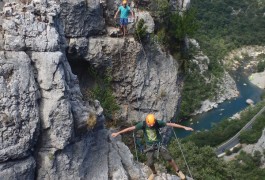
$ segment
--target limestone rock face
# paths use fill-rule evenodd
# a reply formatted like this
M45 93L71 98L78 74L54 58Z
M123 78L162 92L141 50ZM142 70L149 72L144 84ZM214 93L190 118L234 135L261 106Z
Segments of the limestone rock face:
M0 163L10 159L25 158L23 157L28 156L38 137L39 125L39 107L37 102L40 97L39 95L38 86L34 78L34 75L30 60L26 53L22 52L7 52L0 51L0 113L1 118L0 125Z
M104 32L105 21L103 17L103 12L101 7L100 0L65 0L67 1L62 1L60 5L61 9L60 19L62 22L64 30L65 36L70 37L87 37L92 35L101 34Z
M0 39L0 50L7 50L22 51L26 50L37 51L56 51L60 49L59 42L60 44L59 34L55 27L53 26L54 24L53 18L57 16L59 12L59 6L51 1L50 7L44 8L37 4L35 8L32 4L26 5L22 5L14 3L7 3L3 8L4 17L2 27L4 33L2 37L4 41Z
M113 88L118 101L121 107L120 117L125 118L130 121L134 120L138 121L143 120L147 113L154 112L158 119L165 119L167 120L173 117L176 111L177 105L177 100L180 95L179 88L177 84L178 78L177 74L178 72L178 64L172 57L164 52L155 44L146 46L144 51L141 47L141 45L132 38L121 39L105 37L107 38L89 38L88 53L85 59L91 63L95 68L102 68L103 64L111 69L114 83L113 84Z
M27 158L22 160L11 161L6 163L0 163L0 175L1 179L7 179L11 180L16 179L25 179L29 180L34 179L34 178L36 163L33 157L31 156Z
M94 106L90 104L83 102L77 78L72 72L64 52L64 37L62 32L58 16L60 9L59 5L54 1L35 1L23 4L17 3L8 3L4 5L1 18L2 26L0 33L0 97L0 161L1 177L5 177L8 179L36 179L37 169L44 169L46 174L47 166L58 150L62 150L68 145L75 142L75 138L83 132L80 131L86 130L88 117L92 114L96 114L99 118L103 115L100 105ZM34 152L38 160L36 164L33 157L29 157ZM42 158L43 153L47 158Z
M135 15L139 22L140 19L143 19L145 23L144 25L147 26L146 32L147 31L149 33L153 33L154 31L155 24L153 19L149 12L147 11L138 11L140 12L136 12Z
M230 76L228 72L225 71L223 75L224 76L219 79L217 86L218 86L217 91L218 91L215 96L214 100L210 100L208 99L201 102L201 107L195 111L192 115L195 115L201 113L206 112L218 106L218 104L230 99L237 97L239 94L236 84L235 80ZM189 40L190 45L194 47L197 51L197 52L194 56L193 62L198 68L199 72L204 78L206 83L211 83L211 78L213 77L207 77L203 74L208 71L208 67L210 62L210 59L200 51L200 47L196 40L192 39Z
M76 180L87 179L95 180L102 179L107 179L118 180L123 179L142 180L146 180L151 172L148 167L141 163L135 161L128 147L122 142L117 139L111 138L109 132L103 129L96 130L98 131L87 133L84 137L75 143L68 146L61 151L54 154L39 154L46 163L45 170L43 167L39 169L37 179L62 179L67 180L78 179ZM159 172L159 175L154 179L159 180L167 179L180 180L177 176Z
M135 162L127 146L115 139L109 137L109 131L104 128L104 117L100 102L89 100L84 103L77 76L73 74L66 55L66 51L75 53L76 57L82 58L98 69L110 67L113 80L114 93L121 109L117 116L129 121L136 120L142 120L147 113L152 112L160 119L169 119L174 116L177 106L176 100L179 96L178 77L178 65L172 57L164 52L155 44L148 44L143 51L140 44L132 38L116 39L105 37L90 37L94 35L99 35L105 31L105 24L101 5L99 1L71 0L52 1L38 0L14 1L10 2L6 0L0 20L2 26L0 30L0 165L0 176L11 180L26 179L32 180L37 179L90 179L94 180L103 179L147 179L148 173L148 168L142 164ZM178 179L177 177L162 173L157 179ZM97 122L91 127L87 127L87 122L93 120ZM65 38L70 38L68 43ZM64 48L69 45L68 49Z
M201 103L202 105L200 109L196 110L193 114L194 115L201 113L206 112L214 108L217 108L218 104L230 99L237 97L239 94L238 90L237 89L236 84L234 80L228 73L229 72L225 72L221 80L217 85L218 85L218 90L217 94L215 98L216 99L215 101L207 100L206 100Z

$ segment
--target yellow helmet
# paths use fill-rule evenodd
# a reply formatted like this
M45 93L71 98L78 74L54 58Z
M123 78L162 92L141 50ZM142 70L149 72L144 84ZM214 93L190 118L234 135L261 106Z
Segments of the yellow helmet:
M127 4L127 2L128 1L124 0L122 2L122 4Z
M146 124L150 125L148 126L153 126L154 125L156 120L155 121L155 117L154 114L148 114L146 117Z

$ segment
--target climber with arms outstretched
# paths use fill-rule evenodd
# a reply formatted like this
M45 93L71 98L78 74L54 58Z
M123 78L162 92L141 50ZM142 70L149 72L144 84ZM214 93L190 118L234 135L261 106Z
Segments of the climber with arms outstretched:
M145 121L140 122L134 126L129 127L122 130L118 132L114 133L111 134L112 137L116 137L120 134L135 130L143 130L146 144L146 149L145 149L147 160L147 164L150 168L152 171L152 173L148 179L151 180L155 177L157 173L154 164L154 157L157 150L161 156L170 163L170 165L175 169L176 173L181 179L185 179L185 175L181 172L173 159L168 151L165 147L161 145L161 142L162 138L159 129L166 126L170 126L176 128L182 128L189 131L193 131L193 129L189 127L184 126L174 123L168 123L161 120L156 120L155 116L152 114L148 114Z

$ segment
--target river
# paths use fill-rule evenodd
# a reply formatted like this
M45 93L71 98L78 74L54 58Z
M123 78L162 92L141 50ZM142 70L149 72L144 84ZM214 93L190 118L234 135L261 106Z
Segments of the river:
M261 89L251 83L248 79L247 75L241 72L243 71L239 70L238 70L236 74L232 75L232 76L236 81L237 87L240 94L238 97L230 100L228 100L218 105L218 107L207 112L194 116L190 119L186 121L181 123L181 124L192 127L195 131L200 131L207 130L211 128L213 124L217 123L227 118L232 116L238 112L242 111L244 109L248 106L246 102L247 99L251 99L256 103L260 101L261 99L261 95L264 90ZM178 137L182 138L189 135L192 132L186 131L181 130L183 129L176 129L176 133Z

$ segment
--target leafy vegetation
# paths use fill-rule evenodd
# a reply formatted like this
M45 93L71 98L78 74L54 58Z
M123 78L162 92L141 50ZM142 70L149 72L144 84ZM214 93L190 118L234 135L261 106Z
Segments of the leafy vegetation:
M173 158L177 163L179 167L186 175L190 176L190 175L182 155L183 152L188 165L194 179L201 180L207 180L218 179L216 180L230 179L239 180L247 178L252 179L259 179L265 176L264 170L260 168L261 160L265 155L265 150L262 152L257 151L252 155L240 150L242 147L235 147L232 151L228 150L225 151L226 155L230 155L239 151L239 155L235 156L234 161L226 162L222 159L217 157L212 146L214 146L227 139L221 137L224 136L230 138L225 135L229 133L231 137L246 124L265 104L265 102L261 102L255 107L250 107L241 114L241 120L227 120L215 126L210 131L206 132L195 133L195 134L179 141L181 146L182 151L180 150L178 141L172 139L168 147L169 150ZM135 153L133 138L131 134L124 134L123 139L127 144L130 143L130 149ZM168 172L173 174L175 173L171 166L160 158L159 161L164 164ZM145 155L138 152L138 157L141 162L145 162L146 160ZM261 126L259 123L252 126ZM264 122L264 114L262 116L263 120L259 120ZM232 130L236 128L236 131Z
M261 72L265 71L265 59L260 61L259 61L257 65L257 72Z
M110 69L105 70L105 72L101 74L91 67L89 67L89 73L95 80L95 84L92 89L88 90L87 95L88 96L91 98L99 100L104 110L104 115L105 113L106 117L111 119L113 114L115 114L119 109L118 103L117 105L112 89L111 84L112 79L110 73L111 73Z
M183 90L181 112L180 116L187 116L200 106L200 101L207 99L212 98L216 90L218 81L217 79L221 77L223 73L223 65L221 61L226 54L232 50L241 46L248 45L265 45L265 35L263 31L265 22L263 15L265 9L264 2L252 0L249 1L245 0L241 1L237 0L232 2L230 1L217 0L213 1L205 0L193 0L191 5L198 12L193 14L197 17L195 22L199 24L194 32L194 35L198 41L203 52L209 57L210 61L208 69L208 77L212 77L213 81L208 84L203 80L203 76L191 70L190 61L185 67L189 67L189 71L185 70L188 74L185 80L184 88ZM265 61L260 60L257 68L259 72L264 70L265 66ZM175 31L175 34L181 36L181 31ZM204 93L203 89L208 89ZM252 35L254 31L256 35Z
M262 155L259 151L255 151L253 156L243 151L241 151L239 155L238 155L236 159L228 163L228 168L232 170L233 170L233 179L237 180L246 179L264 179L265 175L265 173L264 169L260 168L260 164Z
M181 112L182 116L187 116L195 109L199 107L201 100L213 97L217 82L217 78L221 77L223 73L223 69L221 59L230 51L241 46L248 45L265 45L265 39L264 28L265 20L263 16L265 8L265 1L247 0L236 0L232 1L224 0L217 0L213 1L205 0L195 0L191 2L193 8L197 10L196 18L200 26L193 29L191 36L194 35L199 42L202 50L210 59L208 77L213 77L210 84L205 83L204 78L189 60L190 56L183 61L183 55L180 56L182 61L185 62L182 67L185 73L185 82L183 91ZM261 108L265 103L263 102L253 108L249 107L246 111L242 113L240 120L225 120L218 124L215 124L211 130L193 134L182 141L182 147L187 161L191 169L194 179L218 180L227 179L233 179L237 180L246 179L262 179L265 175L265 171L260 168L260 160L265 153L255 152L253 156L242 151L233 161L226 163L221 159L217 158L212 147L216 146L223 142L237 133ZM183 17L179 17L179 14L173 15L170 11L169 3L165 0L156 0L151 2L159 4L155 7L160 9L152 12L156 19L156 34L158 38L158 42L169 48L172 54L177 54L181 49L181 39L189 34L188 30L179 26ZM188 172L180 150L176 141L172 141L168 148L182 170L188 175ZM252 142L262 131L256 127L264 126L261 118L253 127L257 132L253 133L249 132L241 140ZM240 149L234 149L234 153Z
M147 25L146 27L145 23L143 19L140 19L136 26L136 28L134 34L134 38L139 41L143 41L146 37L147 33L146 29L147 31Z
M264 100L265 100L265 90L261 95L261 99Z
M234 147L232 151L233 153L237 153L242 147L241 145L239 146Z
M197 180L203 179L210 180L216 179L220 180L225 179L232 179L233 176L231 174L229 169L226 165L225 162L217 158L214 152L213 148L209 147L210 146L199 147L195 145L195 144L191 142L186 142L188 143L181 144L182 149L185 153L185 157L188 164L192 173L193 178ZM189 176L190 176L185 165L185 163L180 150L178 147L178 142L174 141L169 145L169 150L173 157L176 161L180 168L182 170Z
M182 102L180 110L180 115L178 116L182 117L189 116L194 110L199 108L201 105L201 101L206 100L204 99L209 99L213 98L215 93L214 92L216 87L216 83L206 83L204 77L197 71L199 70L194 70L192 73L190 70L190 72L186 74L185 79L182 96Z
M236 0L232 1L224 0L217 0L213 1L205 0L193 0L192 3L192 7L196 8L198 12L197 15L197 19L200 25L200 27L195 35L199 42L204 53L212 60L219 60L223 58L225 54L233 49L246 45L265 45L265 35L263 32L265 20L263 17L265 6L263 1L249 0Z
M192 142L188 142L186 143L182 143L181 146L193 177L194 179L199 180L210 180L214 179L215 180L232 179L236 180L249 179L262 179L262 177L265 177L265 171L260 168L261 163L261 159L264 155L260 152L256 151L253 156L243 151L230 162L224 162L223 159L218 159L214 153L214 149L208 146L198 147ZM173 140L169 147L169 150L175 160L180 167L180 169L184 171L184 173L190 176L189 172L185 164L183 157L176 140ZM172 170L167 166L169 171ZM230 154L231 152L227 152Z
M188 54L188 50L186 46L185 39L187 37L191 37L194 35L198 25L195 17L196 13L195 9L191 8L184 12L181 12L177 10L173 10L171 5L170 5L169 1L165 0L156 0L150 2L149 8L153 17L154 17L156 28L156 32L155 32L158 37L159 41L173 54L177 52L181 53L181 58L186 58L187 60Z
M262 130L264 129L265 125L265 112L263 112L256 120L253 124L252 128L241 133L239 137L240 141L240 143L252 144L257 142L259 138L260 138L262 134Z

